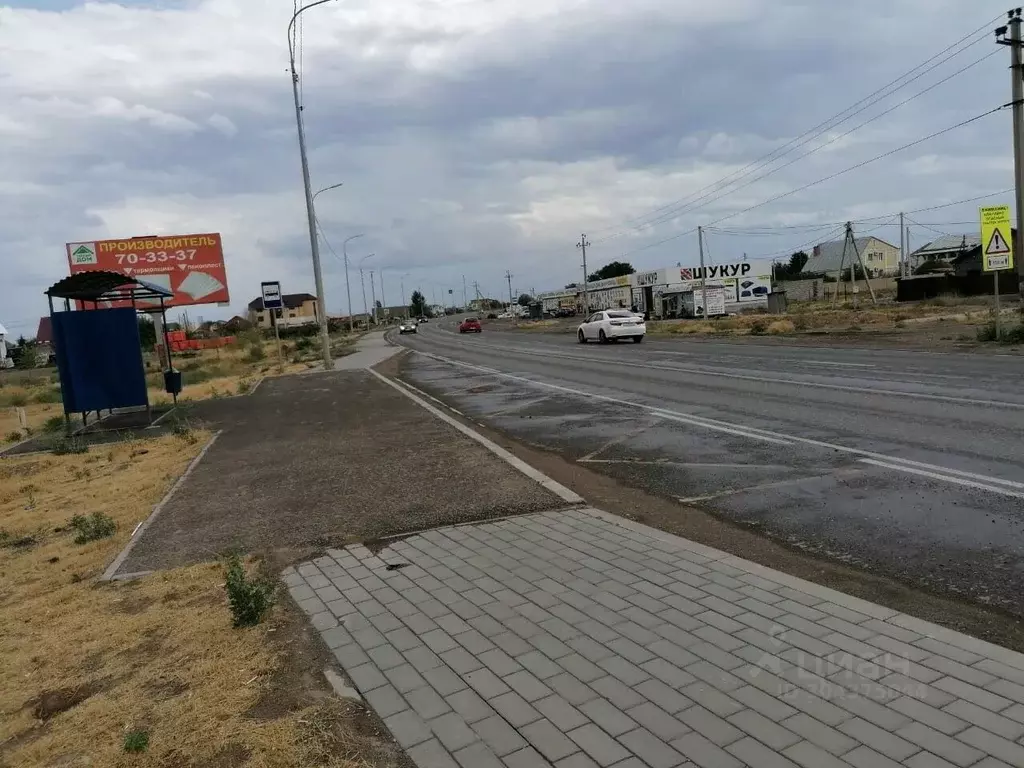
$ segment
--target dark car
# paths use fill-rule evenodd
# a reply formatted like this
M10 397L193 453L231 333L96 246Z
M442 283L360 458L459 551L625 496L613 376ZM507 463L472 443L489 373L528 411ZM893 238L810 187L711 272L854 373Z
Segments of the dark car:
M479 333L483 331L479 320L474 317L470 317L463 320L459 327L459 333L475 332Z

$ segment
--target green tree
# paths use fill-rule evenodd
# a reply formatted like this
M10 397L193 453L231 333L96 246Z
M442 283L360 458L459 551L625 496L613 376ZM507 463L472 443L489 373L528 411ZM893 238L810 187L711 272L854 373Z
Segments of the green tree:
M420 291L417 290L412 293L409 309L412 316L421 316L426 314L426 300L424 296Z
M613 261L593 273L588 277L588 281L592 282L605 279L629 275L635 273L635 269L631 264L617 261Z
M156 343L156 335L155 326L152 319L146 315L140 315L138 319L140 346L144 349L152 349Z
M534 301L533 297L528 294L524 293L519 296L517 303L521 306L526 307L533 303Z
M810 257L803 251L798 251L793 253L789 259L788 263L775 262L775 278L778 280L793 280L797 279Z

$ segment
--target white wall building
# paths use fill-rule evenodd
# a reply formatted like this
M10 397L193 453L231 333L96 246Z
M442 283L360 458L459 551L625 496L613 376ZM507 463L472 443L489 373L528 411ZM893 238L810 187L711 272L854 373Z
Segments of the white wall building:
M7 335L7 331L1 323L0 326L0 369L9 367L11 362L8 358L6 342Z

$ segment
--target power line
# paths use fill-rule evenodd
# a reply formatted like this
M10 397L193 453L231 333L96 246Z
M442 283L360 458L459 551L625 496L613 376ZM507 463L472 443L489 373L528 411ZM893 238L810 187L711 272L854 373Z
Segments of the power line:
M635 229L652 226L688 213L692 213L756 183L845 138L864 127L876 121L974 67L1001 52L997 48L944 78L877 114L786 162L729 189L721 189L717 195L714 191L702 195L686 205L673 209ZM603 239L598 242L606 242L627 233L622 232ZM874 104L870 104L852 114L856 115ZM922 73L904 85L906 85L927 73ZM810 142L815 136L800 144L799 147Z
M637 222L655 215L661 211L695 202L702 192L706 192L705 197L723 188L771 163L827 131L833 124L838 125L923 76L935 68L928 66L954 49L989 29L994 22L1000 19L999 15L938 53L839 113L813 127L759 159L683 198L659 207L643 215L627 219L626 222ZM948 56L940 64L944 63L984 39L980 37ZM619 233L599 240L604 242L625 233ZM613 225L600 231L606 231L620 225ZM915 77L905 80L916 72Z
M1008 103L992 109L980 114L868 159L829 175L786 192L781 193L749 207L723 216L705 226L711 226L759 208L839 177L897 153L921 144L984 118L1012 105ZM663 244L695 232L696 228L685 231L620 254L620 258Z

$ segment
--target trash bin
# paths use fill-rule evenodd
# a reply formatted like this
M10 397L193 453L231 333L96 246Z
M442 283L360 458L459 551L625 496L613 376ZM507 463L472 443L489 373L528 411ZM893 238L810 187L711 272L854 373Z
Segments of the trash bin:
M165 390L168 394L175 395L180 394L182 387L182 375L180 371L172 368L164 371Z

